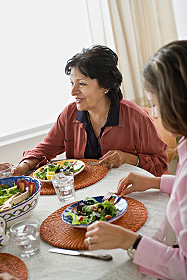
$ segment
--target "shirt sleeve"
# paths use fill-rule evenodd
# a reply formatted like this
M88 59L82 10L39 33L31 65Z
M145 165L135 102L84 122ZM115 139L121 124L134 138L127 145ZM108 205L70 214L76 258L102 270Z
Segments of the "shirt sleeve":
M151 173L156 176L160 176L164 173L168 173L168 157L167 152L166 150L167 146L162 140L157 130L152 121L149 117L145 118L140 118L140 124L139 124L141 129L139 131L139 147L137 147L139 159L140 159L140 166Z
M135 254L134 261L135 264L139 265L139 272L150 275L155 276L166 279L174 279L172 280L180 279L182 280L187 279L187 262L186 255L179 248L175 249L167 246L159 242L147 237L143 237L140 242L138 246L137 250Z
M64 110L59 116L57 120L51 129L42 142L37 145L30 151L24 151L22 160L30 158L36 158L40 160L40 165L42 164L42 165L54 158L59 154L63 153L65 150L65 143L64 145L65 139L65 118L66 110ZM35 167L38 168L39 164Z
M163 175L161 176L160 189L161 191L167 193L167 194L171 194L171 193L173 186L175 178L175 176L173 175Z
M168 209L167 216L170 217L170 221L175 231L179 238L179 248L173 248L148 237L142 237L135 254L134 262L140 266L138 270L142 273L153 275L155 272L157 275L157 277L167 279L181 279L179 280L187 279L187 176L186 174L187 166L179 171L180 176L176 174L175 183L173 184L174 180L174 176L167 176L163 175L161 179L161 189L163 190L170 191L173 185L173 191L171 195L171 204L168 203Z

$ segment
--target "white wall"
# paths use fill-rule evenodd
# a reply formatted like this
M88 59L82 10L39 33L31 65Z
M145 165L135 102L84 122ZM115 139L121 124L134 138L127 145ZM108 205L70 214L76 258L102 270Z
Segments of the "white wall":
M42 141L45 135L42 134L42 135L30 138L31 139L22 140L14 143L8 144L6 144L0 147L0 162L9 162L13 164L18 164L22 157L22 155L24 151L32 149L36 144Z
M37 144L42 141L46 134L40 134L42 135L35 136L24 140L16 141L15 143L7 144L4 145L0 147L0 163L4 162L8 162L14 164L18 164L20 161L22 157L24 151L30 150ZM64 159L66 158L65 153L62 154L57 156L55 159Z
M64 69L67 61L76 53L81 51L83 47L88 47L92 44L87 14L86 0L57 0L53 1L49 0L34 0L30 1L20 0L9 0L0 2L0 92L1 98L0 102L1 110L1 114L4 118L0 125L0 138L8 135L54 122L65 106L73 100L70 93L71 86L69 77L65 73Z
M187 40L187 0L172 0L172 2L174 14L176 25L176 27L179 41L180 40Z

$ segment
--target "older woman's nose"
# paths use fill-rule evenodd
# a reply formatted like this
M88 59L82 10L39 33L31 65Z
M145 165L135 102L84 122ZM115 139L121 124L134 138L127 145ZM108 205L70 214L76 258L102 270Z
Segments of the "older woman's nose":
M73 96L75 96L77 92L77 90L75 86L76 85L72 85L71 94Z

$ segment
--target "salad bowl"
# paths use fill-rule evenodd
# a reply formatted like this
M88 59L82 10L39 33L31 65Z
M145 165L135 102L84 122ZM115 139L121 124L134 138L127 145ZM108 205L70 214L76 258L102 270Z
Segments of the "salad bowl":
M6 233L7 226L5 221L1 216L0 219L0 248L8 244L10 237L8 233Z
M75 210L77 207L78 203L81 203L85 200L81 200L72 204L63 211L62 216L62 220L69 225L78 228L84 228L86 229L89 224L72 224L72 220L71 216L73 216L69 213L76 214L77 214L77 211ZM114 202L115 200L115 205L114 205L117 211L117 215L116 216L106 220L106 222L108 222L110 223L118 219L123 215L124 215L128 207L128 204L126 200L117 196L113 195L112 198ZM104 196L97 196L92 198L99 202L97 203L102 203L103 201Z
M16 185L17 181L21 179L26 180L27 183L32 182L36 183L35 184L35 189L34 189L32 194L24 200L15 205L12 206L12 208L5 211L0 211L0 216L6 223L7 227L9 227L16 222L27 218L31 213L38 203L40 194L41 186L40 181L31 177L27 176L16 176L14 177L9 177L1 179L0 180L0 184L5 185L7 184L8 186L12 187Z

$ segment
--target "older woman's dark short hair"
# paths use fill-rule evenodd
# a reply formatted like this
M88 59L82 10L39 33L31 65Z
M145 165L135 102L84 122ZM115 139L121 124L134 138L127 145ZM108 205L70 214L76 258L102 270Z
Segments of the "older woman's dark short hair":
M122 75L118 68L118 58L117 54L108 47L99 45L96 45L86 49L83 49L81 53L78 53L68 60L65 69L65 74L70 75L72 67L77 67L80 72L87 77L93 79L97 79L99 86L105 89L110 89L106 95L111 101L111 103L116 103L120 101L123 97L120 87L122 82Z

